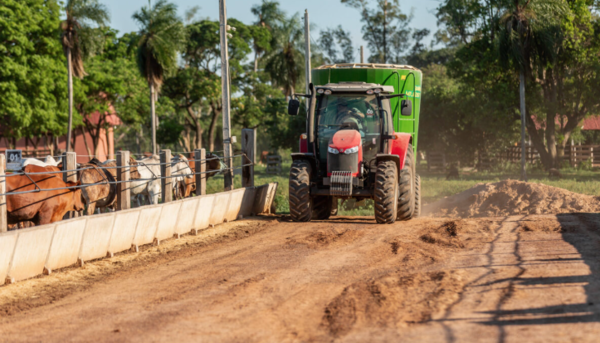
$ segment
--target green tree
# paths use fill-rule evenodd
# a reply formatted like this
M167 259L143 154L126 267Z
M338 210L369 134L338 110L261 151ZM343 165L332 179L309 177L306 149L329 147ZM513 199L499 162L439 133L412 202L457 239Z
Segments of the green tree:
M340 24L338 27L334 29L330 28L322 31L318 40L320 49L325 53L325 61L330 64L341 63L351 63L354 59L354 49L350 35L350 32L344 30ZM338 54L342 56L338 59Z
M285 14L279 7L279 1L263 0L261 4L252 6L251 12L258 18L255 24L258 27L267 29L268 35L255 36L253 47L255 55L254 60L254 73L258 72L259 60L262 55L267 52L270 52L271 48L271 44L269 44L272 38L271 34L275 28L279 26L285 19ZM266 31L259 31L259 33L263 33Z
M156 117L155 102L164 78L174 72L177 67L177 54L185 38L185 34L182 22L177 16L177 6L164 0L158 0L153 7L144 7L134 14L133 18L140 27L140 40L137 55L137 64L140 72L147 81L150 91L150 99L152 134L152 152L156 155Z
M65 134L64 123L66 116L67 104L66 100L67 90L66 80L64 80L64 63L60 43L56 38L59 34L60 14L60 7L57 1L33 0L5 0L0 3L0 95L0 104L1 134L10 146L19 138L46 136L46 145L55 140L51 136Z
M300 77L304 71L303 38L304 34L303 30L303 26L300 20L300 16L297 14L291 18L283 22L281 26L272 33L275 41L272 52L267 57L265 70L269 75L274 86L281 88L288 99L291 97L299 82Z
M102 39L101 31L97 30L94 26L104 27L109 21L109 16L106 7L98 2L98 0L67 0L65 8L66 19L61 24L61 41L65 55L67 59L68 79L69 115L67 137L67 151L71 151L71 142L73 114L73 75L81 79L86 75L83 63L84 57L92 55L98 51L102 46L101 37Z
M410 39L410 29L408 27L412 17L401 12L399 0L376 0L374 8L370 8L368 0L341 0L341 2L359 10L361 15L363 38L367 43L372 52L368 62L377 63L386 63L391 62L398 63L401 59L402 53L408 48Z
M220 74L218 72L220 53L219 23L211 20L202 20L186 25L186 40L182 54L184 65L179 68L176 75L166 80L164 89L165 95L172 99L175 105L184 112L185 124L194 130L196 138L195 147L201 147L204 133L204 126L208 126L208 147L210 151L214 151L218 120L222 111ZM262 44L267 44L271 36L265 27L248 26L233 18L227 21L229 25L236 28L229 41L230 70L232 89L234 93L246 84L252 78L250 70L244 67L243 62L256 44L255 40L262 40ZM203 122L207 111L210 118L207 124Z
M93 145L92 147L87 146L87 141L84 141L90 155L97 155L100 147L102 133L110 127L113 120L112 114L115 113L124 124L134 127L139 127L144 121L147 106L138 108L139 104L146 103L149 95L144 80L137 70L135 58L135 50L138 37L134 34L127 34L118 39L116 30L107 29L104 33L104 44L103 53L89 59L87 63L87 76L81 81L78 87L80 91L76 93L75 107L82 117L81 131L86 132L91 136Z
M598 36L599 19L590 12L595 1L582 0L520 1L497 0L493 1L475 0L462 1L446 0L439 8L438 17L442 23L442 32L449 45L456 47L456 54L448 64L449 74L481 95L481 103L503 103L502 107L494 106L492 110L509 127L520 121L519 84L527 84L526 90L527 112L526 128L533 145L540 154L543 165L548 169L559 167L565 146L586 116L598 113L600 91L597 86L600 82L597 56L600 52ZM526 82L521 83L520 73Z

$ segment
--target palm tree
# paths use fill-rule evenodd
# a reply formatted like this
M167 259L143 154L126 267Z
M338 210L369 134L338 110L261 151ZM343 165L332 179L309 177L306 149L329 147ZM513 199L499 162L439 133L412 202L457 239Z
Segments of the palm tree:
M304 57L302 53L303 49L304 34L303 25L298 14L293 17L283 22L281 26L273 32L274 40L274 48L271 53L267 56L265 71L269 74L274 85L282 88L287 98L290 98L293 94L300 76L303 71Z
M558 37L555 33L555 28L560 25L559 17L565 10L564 5L561 0L546 0L542 1L520 0L513 0L512 6L501 18L500 22L503 26L500 35L499 51L502 62L507 66L510 60L519 68L521 124L521 143L522 149L521 168L522 180L527 181L525 162L525 152L526 104L525 98L526 78L532 76L532 66L535 61L541 62L541 65L552 62L555 52L553 48ZM556 149L556 144L548 141L548 150ZM554 127L552 123L548 123L548 127Z
M164 77L177 69L177 52L181 47L185 37L183 24L177 15L177 6L164 0L160 0L152 7L149 1L148 7L144 7L133 15L133 19L137 22L140 27L140 40L137 53L137 64L140 71L143 76L147 80L150 90L151 119L152 123L152 146L153 154L156 154L157 147L156 142L156 122L155 103L158 93L163 82Z
M263 0L262 4L253 6L250 11L259 18L255 25L264 27L272 32L281 22L285 21L285 14L279 7L279 1ZM254 72L258 72L258 62L260 58L260 55L266 52L259 46L258 46L255 41L254 46L255 57L254 64Z
M68 0L65 7L66 19L61 22L61 42L67 59L69 111L67 141L67 151L71 150L72 121L73 113L73 75L81 79L86 75L83 64L83 58L91 55L102 47L102 37L101 33L93 28L92 25L103 27L109 22L109 15L106 7L98 2L98 0Z

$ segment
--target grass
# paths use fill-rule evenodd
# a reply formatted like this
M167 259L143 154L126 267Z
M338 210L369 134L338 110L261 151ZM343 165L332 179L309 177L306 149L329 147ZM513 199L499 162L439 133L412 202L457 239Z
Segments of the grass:
M520 180L518 166L511 165L492 172L475 172L462 170L459 180L446 180L446 174L442 172L429 172L424 168L419 167L418 171L422 179L422 195L423 203L427 204L448 196L459 193L482 183L497 182L509 179ZM540 183L569 190L578 193L596 196L600 196L600 182L596 182L600 176L600 172L591 170L561 169L562 178L549 178L547 173L535 168L528 171L529 182ZM288 154L281 154L285 157L282 166L282 172L276 175L266 173L266 167L262 165L255 166L255 185L261 185L272 182L279 182L275 200L277 213L289 214L288 193L288 178L291 161ZM369 200L362 204L356 205L354 200L349 200L339 204L340 215L367 216L373 216L373 202ZM217 175L207 181L207 193L211 194L223 191L223 175ZM234 184L236 188L241 188L241 175L235 175Z

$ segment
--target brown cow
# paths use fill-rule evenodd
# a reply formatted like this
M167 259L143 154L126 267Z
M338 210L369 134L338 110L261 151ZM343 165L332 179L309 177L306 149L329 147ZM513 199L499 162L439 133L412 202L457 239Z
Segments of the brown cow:
M82 192L84 198L88 206L86 214L91 216L96 208L105 208L114 209L116 197L117 184L115 183L117 178L117 165L114 160L110 160L103 163L95 158L89 162L81 165L82 170L78 172L78 178L83 185L95 184L95 185L84 188ZM132 180L141 178L137 168L137 161L130 157L130 179Z
M46 174L35 174L7 176L6 181L7 192L15 192L34 191L39 188L42 191L31 193L26 193L7 195L8 224L13 225L22 222L30 221L37 225L42 225L51 223L62 220L65 214L70 211L79 211L83 210L84 206L82 199L81 189L77 188L67 189L55 189L60 188L77 186L80 184L71 182L65 183L62 179L62 173L58 172L58 168L54 167L43 167L32 165L28 165L23 171L27 173L34 173L51 171L56 173Z
M221 169L221 164L220 160L217 155L210 153L206 155L206 171L209 172L205 174L207 179L217 174ZM182 193L186 199L188 197L192 194L191 193L196 191L195 177L190 179L185 179L185 187L181 184L179 185L180 189L184 188ZM195 162L190 162L189 166L194 174L196 173L195 168Z

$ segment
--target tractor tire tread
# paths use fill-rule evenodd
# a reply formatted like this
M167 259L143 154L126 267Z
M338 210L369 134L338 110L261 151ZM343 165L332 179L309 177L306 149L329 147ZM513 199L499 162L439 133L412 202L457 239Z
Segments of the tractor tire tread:
M421 180L420 175L417 174L415 177L415 208L413 218L415 218L420 217L421 213L421 208L422 204L421 199Z
M392 161L383 161L378 164L375 179L374 201L375 205L375 218L378 224L391 224L396 221L397 201L396 197L397 193L396 189L397 185L397 165Z
M291 219L296 222L307 222L311 220L313 212L312 200L310 194L310 177L311 167L309 162L305 161L294 161L290 169L289 186L289 206Z
M414 152L411 144L409 145L407 151L404 168L400 172L398 208L397 220L405 221L414 218L416 205L416 196L415 169L413 165L414 163Z
M323 196L313 197L313 208L312 219L321 220L325 220L329 219L332 213L332 201L331 197Z

